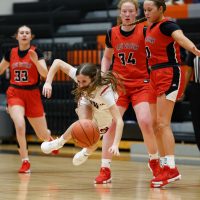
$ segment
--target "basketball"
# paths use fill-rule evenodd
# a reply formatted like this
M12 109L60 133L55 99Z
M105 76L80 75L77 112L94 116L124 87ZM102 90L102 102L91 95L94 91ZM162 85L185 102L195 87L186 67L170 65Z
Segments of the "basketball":
M93 145L98 142L99 138L100 138L100 134L97 125L93 121L86 119L82 119L75 122L72 127L72 137L77 146L82 147L88 147Z

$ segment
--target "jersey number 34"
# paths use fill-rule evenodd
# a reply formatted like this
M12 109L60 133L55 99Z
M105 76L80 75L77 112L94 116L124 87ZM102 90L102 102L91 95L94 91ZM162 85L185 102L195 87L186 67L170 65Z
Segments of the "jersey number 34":
M129 52L129 56L128 54L127 58L125 53L119 53L118 55L121 61L122 65L131 64L135 65L136 64L136 60L133 56L134 53L133 52Z

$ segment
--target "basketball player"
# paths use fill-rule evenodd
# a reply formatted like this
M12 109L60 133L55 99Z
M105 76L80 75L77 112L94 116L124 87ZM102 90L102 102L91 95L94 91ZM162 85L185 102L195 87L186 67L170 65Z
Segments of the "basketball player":
M160 166L158 153L156 139L154 133L152 124L150 108L149 103L152 103L151 99L149 95L149 75L147 69L146 61L145 44L144 40L145 36L145 29L144 24L128 25L136 21L136 17L138 13L138 2L135 0L120 0L118 6L120 13L120 25L116 26L112 28L107 32L106 39L106 46L101 64L103 72L107 71L111 66L113 71L117 73L120 77L122 82L125 87L126 93L119 93L119 97L117 103L119 109L122 116L123 116L129 105L131 103L136 115L137 121L141 130L144 140L149 156L149 161L148 165L153 173L153 176L156 176L160 170ZM105 135L105 137L110 138L105 141L113 141L113 134L115 129L113 123L113 129L110 129L110 132ZM103 158L111 161L112 155L103 151ZM103 143L103 150L108 145Z
M149 24L146 34L145 42L148 61L150 69L150 78L151 92L155 94L156 98L156 104L152 104L152 110L151 108L154 124L154 129L156 134L159 139L159 146L163 146L165 157L165 164L159 175L151 181L153 187L161 187L169 183L180 179L181 175L175 165L174 150L175 143L170 124L175 102L182 95L184 82L182 70L180 68L180 46L198 56L200 56L200 52L190 40L185 36L180 28L176 23L169 20L164 17L164 12L166 9L166 5L164 0L144 0L144 12Z
M45 83L43 89L43 95L48 98L52 95L52 81L55 74L58 70L61 70L68 75L77 82L77 87L74 93L79 105L77 111L80 119L86 118L95 120L99 128L100 134L103 135L103 141L104 139L104 134L107 132L111 125L112 121L115 121L116 125L116 129L114 141L109 148L108 151L113 154L119 156L119 150L118 148L122 134L123 126L124 124L121 116L116 104L116 90L119 85L117 84L118 82L115 76L110 72L105 73L104 76L101 76L101 71L93 64L88 63L80 65L77 69L68 64L61 60L55 59L50 69ZM53 141L49 142L44 142L41 147L44 153L48 153L52 151L61 148L71 137L71 130L72 124L63 135L59 138ZM88 156L87 153L85 157L80 159L75 157L73 160L73 165L78 165L82 162L85 162ZM97 144L93 145L93 146L83 149L85 152L86 150L91 154L97 148ZM105 182L111 182L111 177L109 171L105 171L108 173L109 177ZM96 184L100 182L95 181Z
M18 42L18 47L13 48L6 53L0 64L0 75L10 66L10 83L9 87L7 91L7 96L8 110L11 117L13 121L15 126L17 139L19 146L19 153L21 157L22 161L22 165L20 169L19 168L19 173L26 173L30 172L30 164L28 154L25 130L25 116L27 117L31 125L39 138L44 141L48 141L51 140L50 132L47 127L47 124L42 103L39 88L40 74L42 77L46 77L48 72L46 64L43 55L39 49L31 45L30 43L33 38L33 35L30 28L26 25L19 27L16 34L16 38Z

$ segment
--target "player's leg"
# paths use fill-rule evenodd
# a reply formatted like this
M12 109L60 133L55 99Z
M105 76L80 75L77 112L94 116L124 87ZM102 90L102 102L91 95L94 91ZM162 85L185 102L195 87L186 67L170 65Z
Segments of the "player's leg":
M51 137L51 133L47 126L47 122L46 119L42 102L40 94L40 90L36 89L29 92L26 92L26 97L25 95L24 99L26 103L26 111L25 115L26 115L29 121L37 136L43 141L51 141L54 139ZM58 154L58 151L52 151L52 154Z
M19 168L19 173L26 173L30 172L30 164L28 156L28 151L26 138L25 131L25 120L24 116L25 110L24 112L24 107L20 105L14 105L12 106L8 106L8 110L11 117L14 123L15 127L17 140L19 145L19 149L18 149L20 156L22 160L22 165L20 169Z
M74 166L75 165L77 166L83 164L88 158L92 153L93 152L97 149L98 145L97 142L96 144L88 148L83 148L82 150L75 154L75 156L74 156L72 161ZM88 105L82 104L77 106L79 107L76 110L77 116L78 114L79 119L88 119L92 120L93 118L93 111L91 105Z
M44 115L40 117L27 117L29 121L29 122L34 130L39 139L41 139L43 141L50 141L51 139L51 133L49 129L47 128L47 124L45 116Z
M156 134L157 117L157 113L156 104L150 104L150 108L152 119L153 128L155 136L156 136L156 140L159 154L160 158L159 157L160 161L160 163L161 169L164 165L165 157L165 152L163 143L162 139L161 134L158 133Z
M41 145L41 149L44 153L48 154L52 152L53 151L57 150L63 147L65 143L71 139L72 138L71 133L71 131L73 124L61 135L62 136L56 139L48 142L43 142Z
M175 103L173 101L167 100L165 94L163 94L157 98L157 123L156 134L160 134L161 135L166 155L165 156L165 164L160 174L151 181L153 185L153 187L160 187L165 185L171 182L181 179L181 176L178 171L175 165L174 151L175 147L175 142L173 134L171 128L170 123L171 125L171 118ZM165 112L163 112L163 108L165 108Z
M105 184L111 182L112 179L111 174L111 165L113 154L108 151L108 150L112 145L114 140L115 134L116 125L113 121L110 127L107 132L103 135L102 144L102 152L101 169L100 167L99 175L95 178L94 183L97 184ZM122 117L127 108L122 106L118 106L120 113Z
M134 108L137 120L142 133L145 145L146 145L149 156L149 161L148 165L153 174L154 177L157 176L161 169L160 170L160 165L158 151L156 139L153 128L151 112L150 111L150 107L148 102L140 102L134 106Z
M151 114L150 107L150 103L156 103L156 96L154 92L150 89L150 87L149 83L142 83L139 88L138 88L134 91L131 94L131 100L133 108L134 109L138 124L141 130L143 136L144 142L148 152L149 156L149 160L148 165L153 174L153 176L157 176L161 169L160 168L159 158L157 145L156 138L154 133L153 124L153 118Z
M153 185L159 186L157 185L163 186L171 182L181 179L181 176L178 171L175 165L175 155L174 157L175 141L171 127L171 119L174 107L176 100L182 96L184 85L184 78L183 71L178 67L173 67L169 68L165 68L161 70L156 70L152 72L156 75L155 76L157 98L157 117L156 134L159 134L161 136L164 150L165 154L165 163L162 171L157 177L152 180ZM163 113L163 108L165 109Z
M102 155L101 166L100 170L99 175L95 178L94 183L99 184L107 183L111 182L111 163L113 155L108 150L112 145L114 140L116 125L113 121L108 131L103 135L102 146ZM128 107L130 102L129 95L128 91L127 90L126 94L122 93L120 94L118 99L117 102L118 108L121 115L122 116L123 116Z
M30 165L28 155L28 151L26 138L26 134L25 117L24 119L25 113L25 105L23 97L24 97L24 90L18 89L11 87L9 87L7 91L7 95L8 111L14 123L16 132L16 135L19 147L19 153L22 160L22 165L20 169L19 170L20 173L26 173L30 172Z
M88 158L98 147L98 143L94 144L94 145L90 147L84 148L82 150L75 154L75 156L74 156L72 161L73 165L78 166L84 163Z

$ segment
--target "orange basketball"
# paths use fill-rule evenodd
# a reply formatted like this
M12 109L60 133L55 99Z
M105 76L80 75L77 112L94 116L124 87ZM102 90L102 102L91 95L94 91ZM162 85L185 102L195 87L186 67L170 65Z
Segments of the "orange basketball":
M81 147L88 147L93 145L99 141L100 135L99 130L97 126L93 121L86 119L82 119L75 122L72 127L72 137L76 144Z

